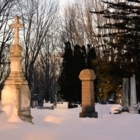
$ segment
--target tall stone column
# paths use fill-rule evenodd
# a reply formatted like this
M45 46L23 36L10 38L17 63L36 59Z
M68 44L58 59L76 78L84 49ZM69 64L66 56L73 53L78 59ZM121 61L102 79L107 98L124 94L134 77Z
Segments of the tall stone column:
M93 80L94 81L96 77L94 71L89 69L85 69L81 71L79 77L82 82L82 112L80 112L79 117L91 117L98 118L98 115L96 111L95 113L95 108L94 93L94 84Z
M129 108L129 97L128 99L129 95L129 78L123 78L123 88L122 101L122 111L129 111L128 106Z
M138 114L138 111L136 105L137 105L137 101L136 88L136 82L135 75L133 75L130 79L130 89L131 87L130 92L130 100L129 113L134 114Z
M15 23L11 25L10 24L10 28L14 28L14 42L12 46L10 48L11 55L9 59L10 61L10 74L6 81L5 81L3 90L2 91L2 97L1 101L2 107L2 111L6 113L6 115L8 118L9 119L14 115L25 121L32 122L32 118L30 108L30 91L28 86L28 82L25 79L23 75L21 61L22 57L21 56L22 49L20 45L19 44L19 39L18 28L23 26L24 25L19 22L19 17L17 16L15 16Z

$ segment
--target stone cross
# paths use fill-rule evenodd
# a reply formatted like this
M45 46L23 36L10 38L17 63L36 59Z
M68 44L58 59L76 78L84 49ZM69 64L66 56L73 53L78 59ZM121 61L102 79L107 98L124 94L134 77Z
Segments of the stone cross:
M17 15L14 17L15 23L10 25L9 27L12 28L14 28L14 45L18 45L19 41L19 31L18 33L19 28L25 26L19 22L19 17Z
M18 31L20 27L24 27L22 26L24 25L19 22L19 18L20 17L16 16L14 18L14 24L13 24L8 27L13 28L14 28L14 42L12 46L10 48L11 56L9 57L10 63L10 73L4 84L1 95L1 101L2 111L5 112L7 120L7 121L11 121L13 122L18 120L19 118L24 121L31 122L32 124L32 119L30 107L31 93L29 88L28 83L25 79L22 69L22 61L21 63L22 58L21 54L22 50L22 47L18 44L19 42L19 33ZM16 118L18 119L13 119L13 117Z

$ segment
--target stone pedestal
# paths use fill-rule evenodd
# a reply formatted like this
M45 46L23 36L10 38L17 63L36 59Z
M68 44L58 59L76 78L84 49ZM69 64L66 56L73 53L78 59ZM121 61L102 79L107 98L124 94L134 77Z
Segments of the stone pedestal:
M2 111L6 113L7 118L12 120L12 118L13 116L18 117L23 120L25 121L32 122L32 118L30 108L30 91L28 86L28 82L25 79L23 75L21 63L21 59L22 59L21 55L22 49L18 44L18 39L19 41L18 34L18 28L22 26L21 25L19 22L18 16L15 16L15 21L16 23L11 25L11 27L16 28L14 34L15 32L14 42L14 46L13 44L10 48L11 55L9 59L10 59L10 70L11 68L10 74L6 81L5 81L3 90L2 91L1 103L2 105Z
M94 93L94 84L93 82L96 77L93 70L87 69L85 69L81 71L79 77L82 82L82 112L80 112L79 117L91 117L98 118L98 115L96 111L95 113L95 108Z
M21 67L21 56L16 54L15 53L11 53L11 57L10 58L11 66L10 64L11 71L9 76L6 81L4 85L4 87L2 91L2 97L1 101L2 107L2 111L4 111L9 119L13 116L13 113L16 116L18 116L23 120L30 122L32 122L32 118L30 110L30 91L28 85L28 83L23 76L23 75ZM21 47L19 46L17 46L18 49L16 50L21 51ZM16 48L13 48L16 46L12 46L11 49L11 51Z
M128 106L129 108L129 97L128 99L129 93L129 78L123 78L123 88L122 101L122 111L127 111L128 112L129 111Z
M136 88L136 82L134 74L130 79L130 100L129 113L134 114L138 114L138 111L136 105L137 105L137 101Z

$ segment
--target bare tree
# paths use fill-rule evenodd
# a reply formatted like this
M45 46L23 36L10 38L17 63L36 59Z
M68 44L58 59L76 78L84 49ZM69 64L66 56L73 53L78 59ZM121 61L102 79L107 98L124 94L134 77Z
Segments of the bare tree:
M46 101L51 100L53 102L55 94L56 94L57 90L57 82L56 82L58 77L61 65L61 55L60 50L58 46L60 42L59 43L59 38L57 32L56 33L57 26L56 26L53 24L52 28L51 26L51 31L47 34L46 39L43 41L47 41L45 42L45 46L43 46L39 54L38 63L37 65L38 69L39 76L41 81L39 85L39 91L42 91L44 93Z
M48 32L50 32L50 28L53 22L57 12L58 6L58 2L57 2L53 0L44 1L40 0L29 0L27 1L18 1L18 10L17 12L19 13L24 24L23 36L23 40L22 44L23 48L23 53L24 61L23 59L24 67L25 77L28 81L30 89L32 88L33 77L33 73L35 66L34 66L39 55L40 50L45 46L46 47L47 47L45 43L46 43L46 37Z
M98 15L94 15L89 12L93 10L94 9L101 9L105 8L100 1L92 0L80 0L80 1L70 4L68 3L66 7L64 7L64 14L62 20L62 30L63 28L62 35L62 39L64 42L68 40L72 42L73 46L75 44L83 45L87 44L91 44L92 46L97 47L97 51L99 51L99 44L102 44L103 40L102 40L95 36L102 30L95 28L105 22L105 18L102 18L104 17Z
M0 3L0 86L2 86L5 80L8 75L10 70L9 69L9 60L8 58L10 54L9 51L10 46L12 39L11 28L10 30L8 26L11 21L12 11L14 7L15 3L15 0L1 0Z
M99 67L97 68L101 69L100 65L97 64L101 63L104 67L102 67L107 69L103 69L106 73L107 75L107 71L111 68L112 65L107 65L112 61L116 61L117 55L122 51L120 47L118 51L117 49L119 48L112 47L109 43L110 42L114 42L120 41L118 37L116 35L116 38L110 36L110 34L117 32L119 31L115 29L111 29L111 30L106 27L102 28L104 24L112 24L117 22L117 20L109 18L104 17L102 14L98 14L98 12L102 11L106 13L110 10L112 10L111 7L107 7L107 5L101 1L99 0L81 0L77 1L75 0L75 2L71 4L69 2L64 8L64 14L61 23L62 27L61 36L62 41L64 42L69 40L72 44L74 46L75 44L79 44L81 46L86 44L90 44L91 46L95 48L98 58L96 61L96 63ZM104 76L101 78L104 78L104 82L102 83L106 83L111 81L109 75L105 80ZM91 11L96 11L96 13L91 13ZM121 0L117 0L115 1L119 1Z

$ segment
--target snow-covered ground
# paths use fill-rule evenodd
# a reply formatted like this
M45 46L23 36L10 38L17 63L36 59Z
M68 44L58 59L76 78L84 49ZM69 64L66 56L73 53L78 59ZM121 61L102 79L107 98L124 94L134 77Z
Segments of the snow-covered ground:
M81 107L76 108L72 109L67 109L65 108L66 104L58 105L58 106L59 107L53 110L47 109L42 109L32 108L31 111L33 118L34 125L30 123L24 122L18 119L13 116L13 118L9 120L7 120L4 113L0 113L0 140L140 140L140 115L138 114L130 114L126 113L120 114L114 115L116 114L108 114L111 112L116 108L119 108L119 105L101 105L97 104L96 107L96 111L98 112L99 118L79 118L79 114L81 111ZM46 107L50 106L50 104L45 104Z

